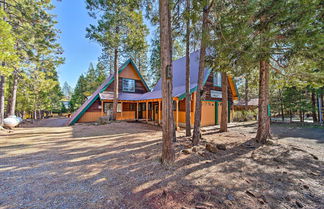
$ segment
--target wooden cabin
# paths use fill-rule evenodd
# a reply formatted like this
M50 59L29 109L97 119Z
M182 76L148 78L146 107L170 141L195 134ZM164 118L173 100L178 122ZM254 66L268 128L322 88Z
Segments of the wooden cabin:
M151 121L160 125L162 117L161 110L162 101L161 80L159 80L155 87L151 90L148 87L133 61L130 59L119 68L119 87L117 115L117 120L138 120ZM108 111L112 111L113 97L113 90L114 76L110 75L103 83L92 95L72 116L67 123L67 125L72 125L76 123L87 122L95 122L102 116L107 115ZM204 90L202 104L202 112L201 125L204 126L219 124L220 120L222 104L221 77L221 72L215 72L211 69L206 68L204 75ZM185 57L184 57L173 62L173 97L174 103L173 107L175 123L177 127L185 127ZM190 65L191 71L190 75L191 97L191 121L193 125L196 94L198 81L199 57L199 50L190 54ZM234 100L238 98L236 87L231 76L228 76L228 80L229 110L229 121L231 120L233 110L232 105Z

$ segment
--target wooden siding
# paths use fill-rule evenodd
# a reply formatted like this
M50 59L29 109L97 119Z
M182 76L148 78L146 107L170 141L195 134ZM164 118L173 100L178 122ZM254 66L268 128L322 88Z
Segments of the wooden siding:
M202 111L201 126L210 126L215 125L216 121L215 120L216 115L215 112L215 108L216 102L204 101L202 103ZM136 118L136 111L130 111L129 108L129 103L123 103L123 112L121 113L117 113L117 120L135 120ZM98 120L102 113L100 112L86 112L79 120L78 122L94 122ZM178 114L178 122L180 127L185 127L185 111L179 111ZM218 123L220 123L221 119L221 113L222 103L218 101ZM191 124L193 128L194 118L194 112L191 112ZM158 113L154 110L155 121L158 122ZM142 111L143 117L144 120L146 117L146 111ZM231 111L231 121L234 113L233 108L229 111ZM174 111L174 118L176 121L176 111ZM151 110L149 110L149 116L153 115L152 114ZM161 115L161 120L163 116Z
M77 121L81 123L91 122L95 122L102 116L101 113L102 112L85 112L82 117ZM117 120L135 120L135 111L124 111L126 112L118 113L117 114Z
M131 64L128 64L126 68L125 66L125 68L119 75L119 77L123 78L127 78L137 80L141 80L140 76L139 76L134 68Z
M213 86L213 72L211 72L208 78L204 87L204 100L221 100L221 98L217 98L211 97L210 92L211 90L222 91L222 88L218 86ZM232 100L232 94L231 90L230 85L228 85L228 97L231 102ZM229 80L228 83L229 84Z
M201 126L206 126L215 125L215 102L202 101L202 109L201 122Z
M123 92L122 87L122 79L125 78L131 79L135 80L135 92L126 92L129 93L146 93L147 91L147 90L141 79L134 68L131 64L127 64L129 65L119 74L119 84L118 82L119 88L119 92ZM114 82L113 82L107 87L106 91L110 91L113 92L114 90Z
M186 98L184 99L179 101L179 111L184 111L185 113L186 109ZM194 106L193 99L193 95L192 93L191 104L191 111L192 113Z
M238 92L236 92L236 88L235 84L233 80L233 77L232 76L228 76L229 84L230 84L229 87L231 90L232 95L233 93L235 94L231 96L233 97L233 100L238 100L238 94L237 96Z
M121 113L117 113L117 120L135 120L135 111L124 111Z
M101 108L100 110L99 107L101 104L101 103L100 99L97 99L88 109L86 112L101 112Z
M98 120L101 116L101 112L85 112L82 116L78 121L79 122L94 122Z

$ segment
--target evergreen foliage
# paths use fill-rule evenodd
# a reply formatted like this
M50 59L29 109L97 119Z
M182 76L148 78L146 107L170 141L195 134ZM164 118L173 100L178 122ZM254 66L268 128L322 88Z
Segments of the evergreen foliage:
M45 112L49 112L60 107L61 91L56 70L58 65L62 64L64 60L61 56L63 51L61 47L57 42L59 31L55 28L56 22L55 17L51 12L54 7L51 1L47 1L37 0L33 1L23 0L18 1L8 0L1 3L0 14L0 32L1 42L0 59L2 62L0 74L5 75L7 80L5 91L6 105L11 108L12 99L17 100L14 111L17 115L24 116L27 112L31 117L37 111L41 113L40 116ZM18 79L18 82L13 82L14 79ZM16 87L17 91L13 91Z
M95 68L91 62L88 69L88 70L85 74L81 74L74 89L72 96L71 95L70 106L69 111L72 112L79 108L87 99L104 81L108 75L107 76L106 70L102 64L99 61Z

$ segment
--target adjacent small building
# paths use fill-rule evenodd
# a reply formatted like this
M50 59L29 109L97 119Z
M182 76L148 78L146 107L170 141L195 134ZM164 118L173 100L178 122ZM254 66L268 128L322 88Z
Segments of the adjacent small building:
M150 90L133 61L130 59L119 68L119 76L118 80L119 84L119 89L117 115L117 120L137 120L152 121L159 125L162 120L162 84L160 79L154 88ZM91 96L72 116L67 123L67 125L72 125L76 123L87 122L95 122L102 116L106 115L112 108L113 104L114 76L112 75L105 80ZM202 112L201 125L204 126L219 124L222 104L221 77L221 72L215 72L211 69L206 68L204 75L204 86L202 102ZM185 84L185 66L186 64L185 57L172 62L173 74L173 106L175 123L177 127L181 126L185 126L185 99L186 95ZM199 58L199 50L190 54L190 67L191 107L191 122L193 125L197 86L198 84ZM231 119L233 109L232 107L233 101L238 99L238 93L234 82L231 76L228 76L228 86L229 110L229 119Z

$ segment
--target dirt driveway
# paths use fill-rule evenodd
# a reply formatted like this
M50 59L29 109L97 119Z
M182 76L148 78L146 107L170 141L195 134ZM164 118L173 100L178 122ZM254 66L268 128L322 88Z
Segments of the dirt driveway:
M60 118L51 118L35 121L34 123L30 124L25 124L24 127L61 127L65 126L65 125L68 120L68 118L62 117Z
M232 124L228 133L219 133L215 127L209 127L203 130L203 140L199 146L193 149L182 131L178 133L178 140L175 144L177 163L171 168L163 168L159 161L161 142L161 133L158 127L144 124L120 122L102 126L86 125L78 125L70 127L35 127L19 128L10 133L0 131L0 208L162 208L324 208L324 161L317 158L317 154L296 145L293 146L275 139L273 144L260 146L252 140L257 130L255 124ZM227 149L211 153L204 148L207 143L225 144Z

